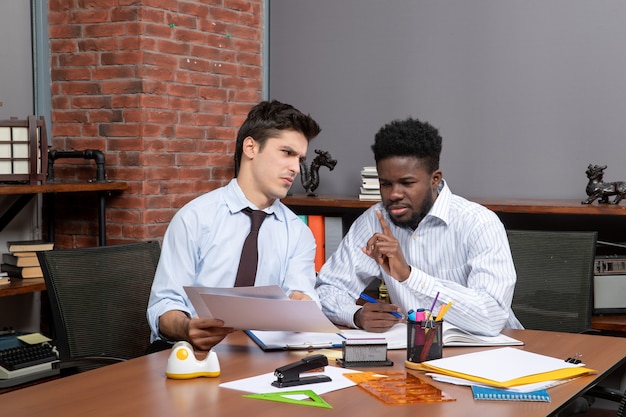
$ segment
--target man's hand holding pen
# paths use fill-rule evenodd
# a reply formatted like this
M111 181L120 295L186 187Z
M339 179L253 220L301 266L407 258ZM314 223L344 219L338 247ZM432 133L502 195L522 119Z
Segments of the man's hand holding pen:
M363 250L365 254L375 260L385 271L385 272L398 281L401 282L405 280L409 277L411 270L405 259L399 243L391 231L381 212L377 211L376 213L382 228L382 233L375 233L368 241Z
M387 303L375 303L367 302L355 313L354 320L356 326L364 330L371 332L385 332L394 325L402 320L402 316L399 312L398 306Z

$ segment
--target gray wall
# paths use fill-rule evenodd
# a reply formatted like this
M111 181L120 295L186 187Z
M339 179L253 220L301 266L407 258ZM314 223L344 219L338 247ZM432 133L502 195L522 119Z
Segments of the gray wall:
M13 116L23 120L34 112L33 95L33 82L32 63L33 53L31 45L31 5L29 1L19 0L2 0L0 7L0 37L3 41L1 46L2 56L0 60L0 101L3 105L0 109L0 119L8 119Z
M292 103L318 120L324 131L310 146L308 160L314 157L313 148L326 149L339 161L333 173L321 167L319 194L358 194L360 167L374 164L370 148L375 132L388 121L413 115L438 127L444 139L441 168L454 192L469 197L565 198L582 199L585 195L587 164L606 164L605 180L626 180L626 24L626 2L619 0L530 0L522 1L500 0L269 0L269 97ZM298 183L293 192L303 192Z
M7 119L13 116L23 119L34 112L33 85L33 54L31 36L31 2L23 0L0 0L0 68L0 101L4 103L0 110L0 119ZM32 293L0 298L0 328L9 327L22 331L39 331L40 301L40 293ZM0 234L0 254L7 251L6 241L31 239L40 237L41 220L39 214L39 197L23 209L19 214ZM0 213L1 215L18 196L0 196Z

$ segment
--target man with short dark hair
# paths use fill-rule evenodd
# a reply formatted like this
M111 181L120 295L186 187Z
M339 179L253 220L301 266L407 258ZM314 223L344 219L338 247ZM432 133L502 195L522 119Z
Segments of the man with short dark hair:
M275 101L264 101L253 107L241 127L236 140L235 163L235 178L227 185L196 198L180 209L173 218L164 236L161 255L152 287L147 313L148 320L152 330L151 340L162 348L168 348L172 342L183 340L190 342L197 350L208 351L234 329L224 327L224 322L218 319L198 317L184 290L183 286L234 287L243 246L252 226L249 211L263 211L264 215L258 233L258 258L255 285L279 285L291 299L319 300L314 289L315 279L314 259L316 245L310 229L295 214L278 200L285 197L300 170L300 161L305 158L309 141L319 134L321 128L313 119L290 105ZM251 261L242 258L242 265Z
M437 130L429 124L413 118L394 121L382 127L376 135L373 150L379 179L382 202L370 208L355 221L334 254L321 269L316 286L325 314L335 323L376 332L385 331L402 319L388 313L404 315L411 309L430 308L435 300L433 315L444 304L453 303L445 317L446 321L472 333L495 336L505 327L522 328L511 308L516 275L504 227L496 215L486 208L451 193L438 166L442 140ZM384 280L392 303L369 303L359 306L355 302L364 289L376 278Z

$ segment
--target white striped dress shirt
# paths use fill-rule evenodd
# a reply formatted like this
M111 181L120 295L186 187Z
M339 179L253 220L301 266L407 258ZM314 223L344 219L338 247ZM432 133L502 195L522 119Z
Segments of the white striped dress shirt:
M505 230L496 214L484 207L453 194L445 183L427 216L421 221L416 230L399 227L393 224L380 202L362 214L353 224L334 254L325 264L318 275L316 287L325 314L335 323L355 327L353 319L355 313L360 307L355 302L363 290L376 278L383 279L388 289L391 301L400 307L405 316L409 309L430 308L435 297L439 293L434 312L442 305L452 301L453 305L445 316L445 320L472 333L487 335L497 335L503 327L524 328L512 312L511 305L516 279L516 275ZM381 211L403 250L404 257L411 267L410 277L402 283L387 275L377 263L362 252L367 240L376 232L382 232L375 210Z

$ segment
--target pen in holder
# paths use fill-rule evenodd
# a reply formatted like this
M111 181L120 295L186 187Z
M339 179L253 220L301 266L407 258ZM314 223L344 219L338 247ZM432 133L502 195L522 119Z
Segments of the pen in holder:
M413 368L412 364L418 364L425 361L441 358L443 345L442 340L442 329L443 321L428 320L418 321L407 320L407 359L405 362L406 367Z

